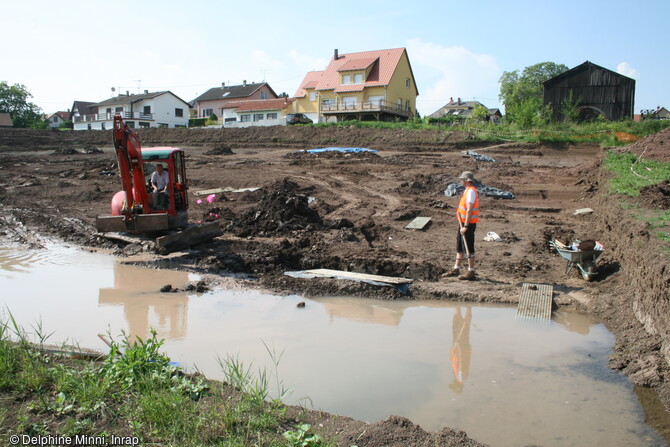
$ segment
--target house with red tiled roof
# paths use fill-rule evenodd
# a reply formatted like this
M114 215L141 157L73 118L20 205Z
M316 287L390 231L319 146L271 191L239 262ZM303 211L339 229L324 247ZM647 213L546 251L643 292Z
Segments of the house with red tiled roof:
M285 120L286 109L294 102L294 98L274 98L276 99L236 101L228 103L222 107L222 111L225 127L240 127L263 126L286 125L286 118Z
M278 96L267 82L257 83L247 83L245 79L241 85L233 85L227 86L223 83L218 87L211 88L204 93L200 95L192 101L194 109L198 118L209 118L212 114L216 115L220 120L223 115L223 110L228 103L252 100L276 99Z
M406 49L402 48L342 54L335 50L334 55L325 70L308 72L295 93L291 113L303 113L316 122L341 121L350 119L387 121L406 120L413 118L416 112L416 98L419 94Z

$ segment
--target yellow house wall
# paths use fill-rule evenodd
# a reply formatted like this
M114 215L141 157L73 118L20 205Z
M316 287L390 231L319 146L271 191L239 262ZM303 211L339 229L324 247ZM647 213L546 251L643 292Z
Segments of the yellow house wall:
M387 88L387 101L393 104L397 104L398 98L402 99L403 108L409 99L412 112L416 112L416 104L417 90L406 53L403 54L394 72ZM410 78L410 84L408 89L406 86L406 79Z
M318 100L319 98L318 93L315 101L313 102L309 100L310 96L310 92L315 91L312 89L307 91L305 97L300 98L296 98L292 105L288 107L284 110L284 115L288 113L318 113Z

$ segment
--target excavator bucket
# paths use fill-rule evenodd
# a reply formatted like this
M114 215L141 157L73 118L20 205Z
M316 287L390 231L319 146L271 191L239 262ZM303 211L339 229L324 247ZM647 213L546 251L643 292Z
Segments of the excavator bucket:
M107 232L137 232L156 231L167 230L170 226L168 214L144 214L142 215L135 215L131 221L126 221L124 216L100 216L96 217L96 225L97 231L102 233Z
M223 234L220 224L217 222L212 222L201 225L190 226L180 231L156 238L156 250L160 253L167 253L185 249L191 246L210 240Z

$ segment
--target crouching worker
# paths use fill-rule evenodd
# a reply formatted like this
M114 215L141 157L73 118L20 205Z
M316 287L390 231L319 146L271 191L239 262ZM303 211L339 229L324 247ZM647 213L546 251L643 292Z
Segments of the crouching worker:
M456 215L458 226L456 245L457 254L455 264L450 272L445 274L446 277L457 277L462 280L476 280L475 267L475 233L477 224L479 220L479 199L477 190L474 185L476 181L472 172L464 171L459 178L462 184L465 188L460 200ZM461 266L466 256L468 265L466 273L461 271Z
M169 183L169 175L167 171L165 171L162 164L157 164L156 169L151 176L151 185L153 192L154 204L157 209L167 209L169 202L168 192L167 188Z

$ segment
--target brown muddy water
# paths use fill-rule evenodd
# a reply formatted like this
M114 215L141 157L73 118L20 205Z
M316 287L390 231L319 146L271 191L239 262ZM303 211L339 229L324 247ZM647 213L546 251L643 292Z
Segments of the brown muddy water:
M250 290L215 290L205 294L158 292L166 283L182 289L187 282L199 279L191 274L123 265L110 256L49 244L45 250L0 249L0 315L9 309L19 323L28 330L39 325L51 334L50 343L68 342L105 351L106 347L96 334L108 332L117 337L122 331L145 338L153 327L165 341L164 352L187 369L198 369L212 379L224 378L219 361L234 356L254 372L264 369L270 374L272 392L283 386L293 391L283 401L371 422L382 420L392 414L405 416L429 431L447 426L467 432L471 437L494 446L667 445L645 421L645 412L632 385L625 377L607 368L607 359L614 342L613 336L593 317L577 313L555 312L550 322L515 318L515 307L499 307L437 301L387 301L342 297L308 299L298 296L273 296Z

